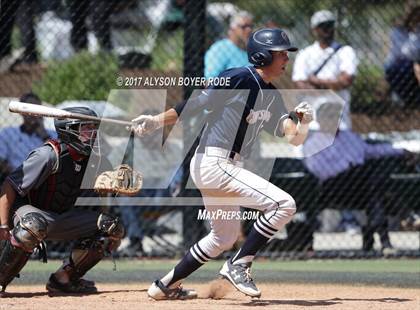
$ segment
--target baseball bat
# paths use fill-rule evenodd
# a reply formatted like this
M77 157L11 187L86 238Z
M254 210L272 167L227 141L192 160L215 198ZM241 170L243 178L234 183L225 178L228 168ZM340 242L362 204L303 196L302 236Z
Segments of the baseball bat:
M59 118L64 119L62 118L76 119L98 121L105 122L122 125L130 126L131 128L132 122L114 119L108 118L102 118L68 111L56 108L22 102L14 101L10 101L9 106L9 111L25 115L41 116L48 117Z

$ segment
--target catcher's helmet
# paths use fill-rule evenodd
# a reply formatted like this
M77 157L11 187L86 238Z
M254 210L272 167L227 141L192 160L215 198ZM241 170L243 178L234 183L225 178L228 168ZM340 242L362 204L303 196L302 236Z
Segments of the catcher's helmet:
M99 121L86 120L74 119L55 119L54 122L55 128L59 139L65 143L71 146L79 153L83 155L89 156L92 150L95 154L99 154L99 143L95 144L96 133L99 126ZM62 109L70 112L93 116L98 117L97 113L91 109L87 107L70 107ZM94 124L96 129L92 130L90 136L87 141L82 141L80 134L81 126L87 124Z
M272 61L272 56L270 51L285 51L285 50L294 52L298 50L296 47L292 46L287 35L283 30L276 28L264 28L252 33L249 39L247 47L248 59L250 63L257 67L261 67L269 65Z

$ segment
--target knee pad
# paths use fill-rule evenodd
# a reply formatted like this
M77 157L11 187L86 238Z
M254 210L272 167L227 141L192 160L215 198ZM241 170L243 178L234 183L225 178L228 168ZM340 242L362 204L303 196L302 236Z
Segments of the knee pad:
M4 292L8 284L16 277L25 265L29 258L31 254L20 247L17 247L12 244L10 240L0 240L0 292Z
M44 216L35 212L31 212L24 215L13 229L11 234L14 239L25 251L30 252L41 242L45 239L47 235L47 231L48 223Z
M106 239L106 243L105 247L107 251L111 251L115 250L120 246L121 240L125 234L125 229L119 218L106 214L101 213L99 217L97 222L98 228L100 232Z
M106 214L101 213L98 218L98 219L97 223L99 231L105 235L106 236L112 239L121 239L124 237L125 233L125 229L118 217L116 217Z

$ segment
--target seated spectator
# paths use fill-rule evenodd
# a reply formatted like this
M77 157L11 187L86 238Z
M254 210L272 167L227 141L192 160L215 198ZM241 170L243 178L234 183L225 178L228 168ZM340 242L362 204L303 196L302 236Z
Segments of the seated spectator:
M319 181L321 189L320 203L324 205L343 205L347 207L361 206L367 212L367 225L362 229L363 237L363 250L372 250L373 244L373 234L376 230L380 235L383 250L392 248L388 234L388 223L382 203L383 194L380 189L386 172L384 168L372 174L371 168L366 162L371 159L379 159L390 156L403 156L407 152L393 147L388 143L368 144L356 133L349 130L340 130L336 131L340 112L343 107L339 104L330 102L322 104L316 113L320 126L320 130L311 133L303 146L304 155L313 154L309 156L305 156L304 165ZM321 143L327 139L333 141L331 145L314 154L314 149L318 150ZM333 133L337 132L334 139Z
M217 76L226 69L234 68L249 65L247 52L246 51L246 46L253 27L253 19L251 15L245 12L242 12L235 16L233 16L230 22L227 38L218 41L213 44L205 54L205 77L208 78Z
M43 122L43 118L34 116L24 115L23 118L23 123L19 126L12 126L3 128L0 132L0 180L6 176L12 171L16 169L26 158L30 151L42 145L47 139L56 137L55 131L47 130L44 127ZM40 99L33 93L24 94L19 101L35 104L41 104Z
M414 52L420 48L419 41L415 38L420 35L420 6L415 6L409 11L402 24L398 24L393 27L390 34L391 45L384 68L385 70L385 77L391 89L406 106L417 106L420 102L420 87L416 77L413 65L416 61L413 57L417 54Z

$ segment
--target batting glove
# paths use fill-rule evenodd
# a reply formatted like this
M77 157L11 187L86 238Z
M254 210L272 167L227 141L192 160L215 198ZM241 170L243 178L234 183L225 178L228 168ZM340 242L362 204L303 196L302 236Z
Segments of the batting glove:
M308 102L304 101L305 102L301 102L294 110L298 116L302 124L307 124L311 122L314 118L314 113L312 107Z
M142 137L149 134L162 127L158 117L150 115L140 115L140 116L132 120L133 124L132 126L132 130L140 137Z

